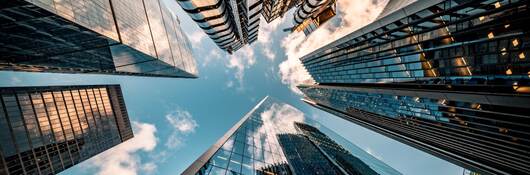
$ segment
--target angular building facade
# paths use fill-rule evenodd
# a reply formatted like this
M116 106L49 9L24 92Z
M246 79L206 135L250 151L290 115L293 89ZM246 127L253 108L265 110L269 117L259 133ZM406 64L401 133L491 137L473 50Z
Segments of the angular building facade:
M66 169L134 137L132 131L120 86L116 85L94 85L92 86L61 86L39 87L18 87L0 88L0 174L12 175L19 174L56 174Z
M530 35L527 23L530 17L527 1L509 0L497 1L454 0L431 0L427 1L390 1L380 16L372 23L301 58L302 62L317 84L298 86L305 96L307 103L380 133L476 172L484 174L524 174L530 171L530 131L530 113L530 69L528 56Z
M284 16L286 12L287 12L292 8L300 4L304 0L263 0L263 8L262 15L267 23L269 23L280 17L280 18Z
M0 70L43 72L78 73L95 73L129 75L168 77L195 78L197 74L196 64L192 54L192 49L187 38L181 30L179 20L158 0L117 0L79 1L50 0L5 0L0 5L0 21L2 25L0 29Z
M400 173L349 142L332 131L305 117L302 112L291 106L273 99L266 97L246 115L186 170L182 174L188 175L201 174L277 174L281 175L302 174L399 174Z
M231 54L247 44L251 44L258 39L258 34L260 22L260 17L263 16L264 20L269 23L280 17L283 17L291 8L296 7L296 11L293 16L293 27L289 31L302 31L307 35L318 28L322 24L331 18L336 15L335 8L335 0L244 0L240 1L234 0L176 0L179 4L191 17L198 25L214 42L221 49Z
M299 32L303 32L306 36L314 31L323 24L332 18L336 15L336 0L304 0L295 11L293 15L293 31Z
M260 21L260 12L261 14L263 4L261 0L245 0L241 1L231 0L177 0L178 3L184 11L188 13L191 17L206 34L214 41L217 46L231 54L247 44L250 44L257 40Z

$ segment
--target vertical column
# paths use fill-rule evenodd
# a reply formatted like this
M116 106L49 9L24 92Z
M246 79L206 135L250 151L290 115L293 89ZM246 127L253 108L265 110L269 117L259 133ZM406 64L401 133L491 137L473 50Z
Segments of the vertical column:
M65 141L64 137L64 133L62 129L60 121L53 97L52 92L42 92L42 96L47 114L49 119L54 139L51 144L47 147L50 156L55 173L57 173L64 169L63 156L61 155L62 151L60 149L59 144Z
M83 135L80 126L78 117L75 108L70 90L63 90L62 93L63 98L68 118L67 118L70 122L70 126L73 132L73 138L69 139L68 140L68 144L71 156L72 156L72 161L75 165L81 161L80 156L80 154L78 144L78 140L81 140Z
M10 126L13 138L13 140L16 152L16 155L10 158L7 162L12 162L15 164L10 171L15 174L20 173L26 173L25 163L27 165L31 164L26 160L31 160L31 155L24 152L30 150L30 146L28 140L26 130L24 127L20 110L19 110L15 94L2 94L2 98L6 116L6 118Z
M24 161L27 161L26 170L28 174L40 173L40 167L39 167L35 153L35 149L42 146L42 142L40 132L36 120L31 101L27 93L16 93L16 99L18 103L22 116L24 125L28 135L28 139L30 148L28 151L24 151L24 155L25 153L29 159Z
M2 158L0 165L0 174L3 170L7 175L7 172L19 173L23 173L20 167L20 161L17 154L13 136L11 130L11 129L3 103L2 99L0 94L0 149L2 152L1 158Z
M121 142L121 139L119 135L119 132L117 124L116 117L112 108L112 105L110 101L109 94L106 88L99 88L99 91L101 95L101 100L102 100L105 113L105 117L106 116L108 120L109 130L109 137L112 141L113 143L117 144Z
M73 91L76 105L76 107L80 108L82 109L78 109L78 112L83 112L83 117L80 116L80 120L85 122L82 124L85 135L84 137L86 141L81 149L81 153L82 157L86 157L90 155L91 150L93 150L94 144L91 140L96 140L98 137L97 128L91 107L90 106L90 102L87 94L86 89L80 89L77 91Z
M70 145L69 141L73 139L74 138L73 133L65 106L63 97L61 91L55 91L52 93L53 95L58 115L59 122L63 130L64 134L64 136L62 141L58 143L59 145L59 149L61 153L63 160L64 167L65 169L73 165L72 156L70 152Z
M54 147L50 145L53 144L54 140L53 131L52 133L50 122L47 115L45 107L43 102L41 92L33 92L29 94L35 114L38 125L41 135L40 139L41 139L43 145L35 149L36 156L39 161L39 165L41 174L50 174L54 172L52 162L50 158L50 153L47 148Z

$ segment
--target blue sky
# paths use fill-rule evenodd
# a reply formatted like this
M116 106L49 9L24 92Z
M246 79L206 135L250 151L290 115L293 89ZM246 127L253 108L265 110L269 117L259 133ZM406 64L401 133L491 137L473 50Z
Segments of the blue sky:
M96 75L7 72L0 72L0 86L66 85L79 84L121 84L129 114L134 127L135 138L67 170L61 174L101 174L105 175L144 174L179 174L206 150L261 99L268 95L290 104L344 137L358 146L404 174L462 174L462 168L341 119L313 108L300 101L301 96L294 88L296 84L308 81L308 76L297 60L301 56L370 22L386 2L382 0L342 0L338 1L339 16L319 29L308 38L299 33L289 34L280 30L291 26L291 18L279 19L269 24L262 23L258 41L249 47L244 47L233 55L224 54L172 0L165 0L181 20L181 25L192 42L199 71L199 79L181 79Z

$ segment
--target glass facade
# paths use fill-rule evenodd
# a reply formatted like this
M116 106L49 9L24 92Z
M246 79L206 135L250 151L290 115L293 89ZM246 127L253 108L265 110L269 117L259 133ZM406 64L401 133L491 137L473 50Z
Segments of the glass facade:
M530 146L529 122L530 86L530 69L528 55L530 39L526 22L530 16L527 1L513 0L492 0L474 1L446 0L412 1L390 1L376 21L337 40L305 56L300 59L317 84L313 85L302 85L298 87L305 95L305 102L318 108L449 161L481 174L524 174L530 171Z
M0 88L0 174L56 174L91 157L133 137L132 131L127 114L119 85L100 85L96 86L79 86L27 87L20 87Z
M158 0L140 0L136 2L120 0L100 0L79 2L70 0L9 0L0 5L0 20L4 25L0 29L0 55L0 70L73 73L98 73L149 76L193 78L197 76L196 64L187 37L183 35L178 19L170 13L163 3Z
M530 134L527 132L530 128L526 123L530 122L528 105L530 101L530 95L521 95L515 96L509 93L467 92L434 91L427 89L375 87L312 85L308 86L298 86L306 96L306 102L319 108L337 115L343 118L438 156L454 163L482 173L511 173L516 174L529 170L530 155L527 151L530 144Z
M448 0L437 3L426 1L418 1L379 19L373 23L301 58L304 65L316 82L323 83L409 83L432 84L513 84L512 80L529 79L530 71L527 58L529 47L528 29L525 23L528 13L528 8L523 1L514 0L494 1L456 1Z
M183 174L280 174L284 175L297 174L401 174L390 167L339 136L332 131L305 117L303 113L289 105L270 98L266 97L213 146L186 170Z

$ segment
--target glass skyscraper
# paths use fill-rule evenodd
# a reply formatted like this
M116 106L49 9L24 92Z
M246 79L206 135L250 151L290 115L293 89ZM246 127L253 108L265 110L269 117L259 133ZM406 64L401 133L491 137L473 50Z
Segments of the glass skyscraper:
M400 174L400 173L346 140L332 131L305 117L303 113L289 105L267 97L248 113L219 140L187 169L182 174L190 175L199 174L252 174L276 174L281 175L302 174Z
M113 147L133 137L132 131L120 86L116 85L93 85L89 86L60 86L38 87L0 87L0 174L4 175L33 174L56 174L95 155Z
M391 0L379 17L372 23L305 56L300 59L315 81L315 85L300 85L300 89L305 95L305 102L343 118L476 172L484 174L524 174L530 172L530 125L530 107L530 65L527 57L529 48L528 22L530 16L527 1L513 0L441 0L395 1Z
M86 1L64 0L5 0L0 5L0 56L0 70L43 72L78 73L94 73L170 77L193 78L197 77L196 64L192 54L192 49L188 40L181 29L180 22L166 7L163 2L156 0L96 0Z

